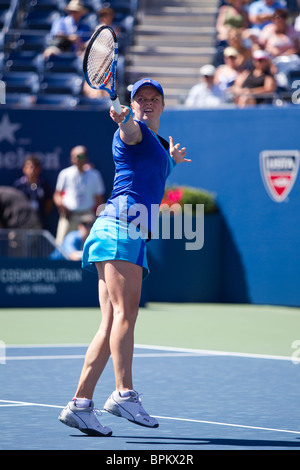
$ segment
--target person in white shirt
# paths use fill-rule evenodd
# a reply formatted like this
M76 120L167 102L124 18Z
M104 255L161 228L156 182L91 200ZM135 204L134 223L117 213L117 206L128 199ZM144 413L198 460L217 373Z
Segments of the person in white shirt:
M71 166L64 169L59 173L53 198L60 215L57 228L56 242L59 246L63 241L64 237L71 231L77 229L79 221L84 215L95 214L97 207L104 202L105 186L100 172L87 165L88 157L88 153L86 147L80 145L75 147L71 151Z
M222 103L222 92L219 86L214 84L214 79L216 68L212 65L208 64L201 67L200 70L200 82L192 87L186 99L185 104L187 107L206 108L210 107L214 108L218 106Z

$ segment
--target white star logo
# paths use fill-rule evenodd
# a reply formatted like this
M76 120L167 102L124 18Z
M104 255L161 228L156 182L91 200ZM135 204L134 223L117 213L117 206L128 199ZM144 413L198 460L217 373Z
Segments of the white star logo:
M17 130L21 128L23 126L20 124L15 124L11 123L8 114L4 114L2 118L2 120L0 124L0 142L6 140L12 144L16 143L16 139L14 134Z

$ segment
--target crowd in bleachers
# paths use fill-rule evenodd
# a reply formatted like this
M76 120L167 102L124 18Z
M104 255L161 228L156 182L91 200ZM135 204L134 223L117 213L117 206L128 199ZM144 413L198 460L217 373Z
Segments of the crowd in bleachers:
M192 107L215 107L226 104L236 105L240 107L259 104L275 104L280 105L292 103L293 84L300 76L300 0L229 0L220 1L216 23L216 52L213 63L200 68L200 81L191 89L186 101L186 105Z
M101 24L111 24L117 32L119 45L118 78L118 83L120 94L124 86L124 71L126 50L132 40L134 22L138 6L138 0L112 0L108 3L101 0L38 0L0 0L0 54L0 79L6 84L6 103L10 105L14 104L29 105L56 105L70 107L90 105L104 107L109 106L108 95L86 88L83 78L82 63L85 47L93 31Z
M110 104L107 94L89 88L83 79L82 60L87 41L97 26L101 24L111 24L117 32L119 44L118 79L118 91L121 98L127 94L127 87L125 71L126 53L134 38L134 27L140 0L112 0L108 3L97 0L0 0L0 79L6 84L6 104L11 105L51 105L63 107L92 106L107 108ZM186 106L217 106L225 103L244 105L268 102L286 103L291 101L292 85L300 76L299 38L300 34L300 0L220 0L216 22L216 53L208 75L200 71L200 82L193 87L186 101ZM259 54L254 51L264 51Z

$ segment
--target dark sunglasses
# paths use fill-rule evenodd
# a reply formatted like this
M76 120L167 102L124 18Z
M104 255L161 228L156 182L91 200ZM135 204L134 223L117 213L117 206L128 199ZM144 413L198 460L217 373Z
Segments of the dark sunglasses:
M273 19L285 19L288 17L284 15L277 15L279 14L275 15L274 14Z

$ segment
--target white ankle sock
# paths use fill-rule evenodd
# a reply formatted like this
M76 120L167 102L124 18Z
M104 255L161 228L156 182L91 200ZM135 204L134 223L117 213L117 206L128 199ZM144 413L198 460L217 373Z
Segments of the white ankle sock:
M125 391L119 391L121 397L126 397L130 396L133 391L134 390L127 390Z
M75 406L79 408L86 408L90 406L91 402L91 400L90 399L82 398L76 398L76 397L72 399L75 403Z

